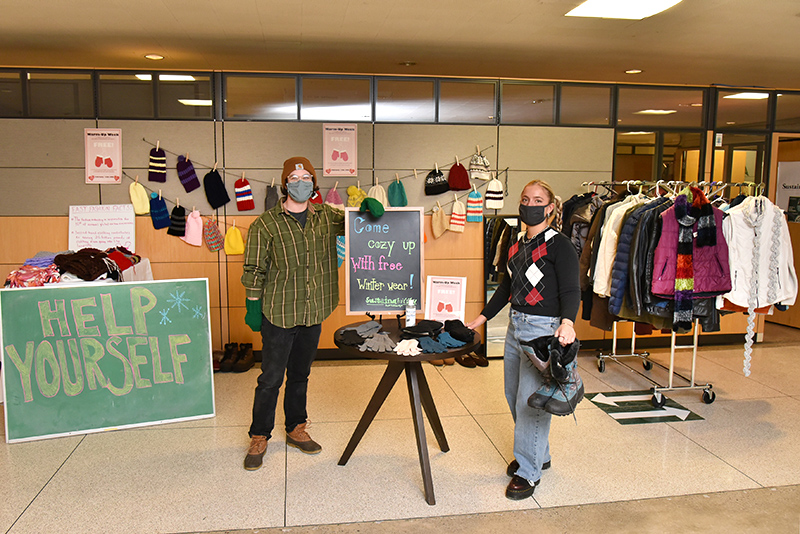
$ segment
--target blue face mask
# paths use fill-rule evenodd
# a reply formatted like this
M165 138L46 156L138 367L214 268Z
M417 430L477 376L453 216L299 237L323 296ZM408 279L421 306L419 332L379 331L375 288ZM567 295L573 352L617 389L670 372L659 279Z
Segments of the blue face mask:
M288 193L294 201L301 203L307 201L313 193L314 183L310 181L301 180L299 181L287 184Z

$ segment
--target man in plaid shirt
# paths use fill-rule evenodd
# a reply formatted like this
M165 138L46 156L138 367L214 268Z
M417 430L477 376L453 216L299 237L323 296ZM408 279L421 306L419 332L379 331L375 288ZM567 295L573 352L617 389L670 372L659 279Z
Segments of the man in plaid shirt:
M245 470L255 470L261 467L268 440L274 427L277 399L285 373L286 381L284 397L286 443L308 454L320 453L322 447L308 436L306 405L308 378L317 349L323 320L328 317L338 304L338 274L335 236L344 234L344 212L329 205L309 203L310 196L318 189L315 169L305 157L292 157L284 162L281 187L284 198L278 205L266 211L251 224L247 236L242 280L247 295L245 323L254 331L262 331L262 369L255 392L252 423L249 433L251 441L244 463Z

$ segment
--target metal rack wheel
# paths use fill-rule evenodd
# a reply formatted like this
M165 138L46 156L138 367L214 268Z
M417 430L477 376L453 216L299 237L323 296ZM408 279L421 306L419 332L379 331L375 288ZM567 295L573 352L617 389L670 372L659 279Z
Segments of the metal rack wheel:
M600 358L598 360L597 366L598 364L598 369L600 373L604 373L606 367L604 359Z
M651 400L652 405L656 408L662 408L665 404L667 399L663 394L658 392L654 388L653 392L653 396Z
M643 367L646 371L650 371L653 367L653 363L650 361L646 359L643 359L642 363Z
M710 389L705 389L707 390L703 390L702 397L702 401L706 404L710 404L714 402L716 396L714 391Z

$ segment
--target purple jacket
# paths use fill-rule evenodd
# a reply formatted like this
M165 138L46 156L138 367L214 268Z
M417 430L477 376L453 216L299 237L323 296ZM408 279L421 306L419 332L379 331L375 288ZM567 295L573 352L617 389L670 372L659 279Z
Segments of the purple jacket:
M727 246L722 227L723 212L712 205L716 227L716 246L698 247L694 239L692 260L694 279L693 298L702 298L720 295L731 290L731 280ZM679 224L676 218L674 205L662 213L662 229L659 241L654 254L652 293L661 297L672 298L675 292ZM695 237L697 230L697 222L693 227Z

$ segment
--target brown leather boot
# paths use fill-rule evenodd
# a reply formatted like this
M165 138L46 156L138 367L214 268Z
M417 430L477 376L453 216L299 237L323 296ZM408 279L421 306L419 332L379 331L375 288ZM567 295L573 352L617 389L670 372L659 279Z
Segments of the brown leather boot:
M317 454L322 450L321 446L312 439L306 431L307 423L298 424L291 432L287 433L286 439L287 444L296 448L307 454Z
M247 454L244 460L244 468L247 470L258 470L262 465L262 460L267 448L267 438L264 436L254 435L251 439L250 445L248 449Z

